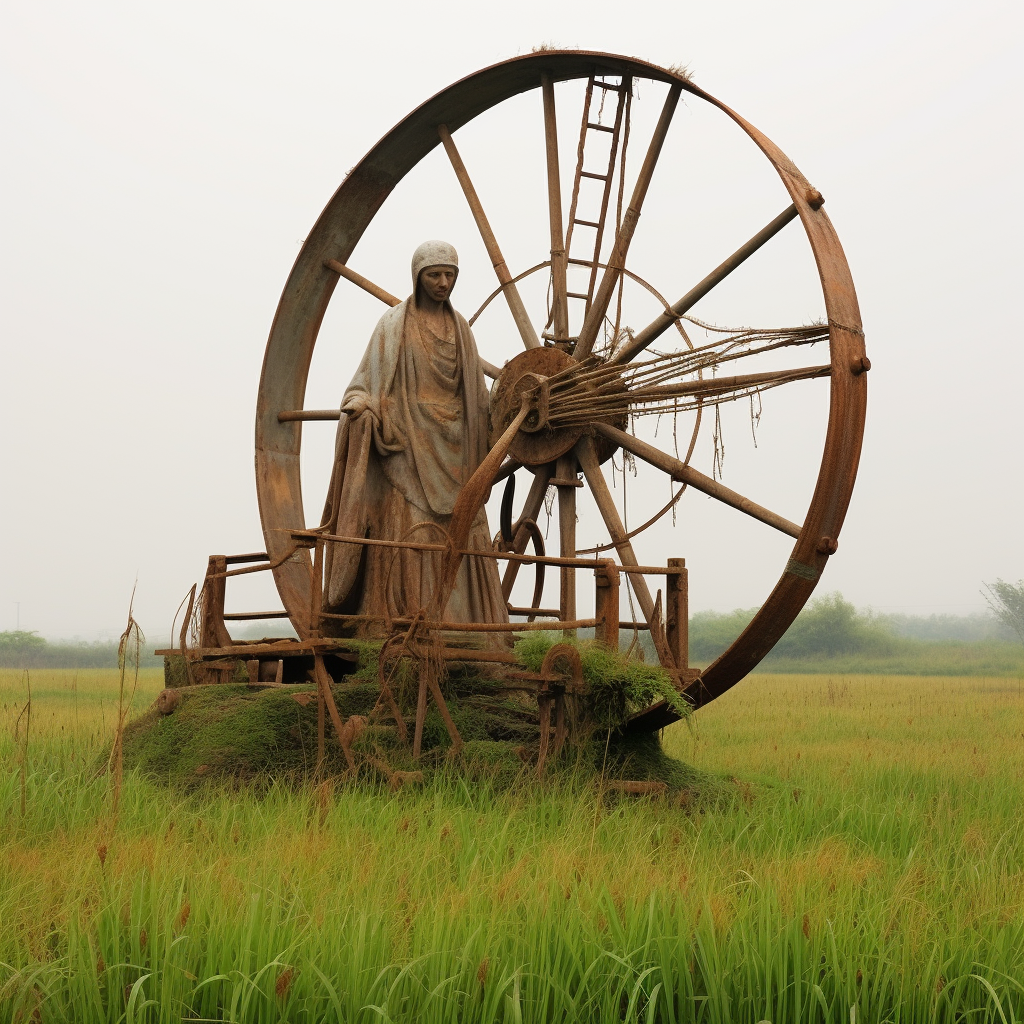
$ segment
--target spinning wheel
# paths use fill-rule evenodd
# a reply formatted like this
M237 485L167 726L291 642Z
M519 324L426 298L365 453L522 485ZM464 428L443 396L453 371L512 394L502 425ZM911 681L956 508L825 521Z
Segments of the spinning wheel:
M390 192L434 146L444 146L495 270L499 286L476 315L500 294L507 304L526 351L487 371L492 377L490 454L461 494L450 528L455 549L460 550L477 509L492 486L506 480L501 530L507 549L524 551L550 485L558 489L560 555L567 561L576 556L576 503L583 490L593 499L646 624L658 640L659 655L697 707L717 697L749 672L783 635L811 594L829 557L834 553L856 475L865 417L867 358L853 283L842 249L817 192L776 146L742 118L677 73L624 56L576 51L541 51L493 66L458 82L423 104L383 138L349 174L308 236L286 284L268 341L259 393L256 432L257 487L267 550L285 608L301 637L308 626L312 594L309 550L288 551L291 533L305 529L299 466L302 420L337 419L336 411L303 410L306 381L317 333L340 275L392 305L399 301L346 266L350 255ZM619 450L796 540L781 576L754 619L730 648L696 678L674 662L661 627L662 607L640 572L631 537L616 508L601 464ZM793 204L672 305L646 284L664 310L639 332L623 330L619 314L624 280L639 281L627 267L628 252L678 103L683 92L717 108L754 142L786 187ZM650 412L696 411L695 440L701 411L724 401L812 378L828 378L829 404L827 431L817 482L803 523L794 523L689 466L689 459L669 454L628 432L629 421ZM530 89L541 92L550 232L547 259L513 278L453 135L471 119ZM828 324L725 333L694 349L681 325L687 311L760 247L798 217L816 260ZM563 219L554 82L586 82L577 164L567 221ZM659 83L668 93L635 181L624 182L633 86L638 79ZM828 340L828 363L754 373L717 374L719 369L750 356ZM550 280L546 316L530 317L518 285L535 272ZM561 565L560 620L575 620L575 565ZM511 522L511 489L517 472L534 476L518 523ZM686 345L667 353L653 353L650 346L669 331L678 331ZM674 713L660 705L646 715L645 726L655 728L673 719ZM601 162L595 165L589 148L594 137L605 139ZM519 564L512 560L505 573L507 599ZM593 213L586 208L586 183L595 182Z

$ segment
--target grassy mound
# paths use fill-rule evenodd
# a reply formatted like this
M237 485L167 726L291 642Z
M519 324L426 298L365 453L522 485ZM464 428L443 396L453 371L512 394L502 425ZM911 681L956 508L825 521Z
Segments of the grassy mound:
M180 688L174 712L164 715L154 706L125 730L124 765L169 784L189 788L215 781L236 784L269 781L300 783L317 772L317 700L312 684L258 690L238 683ZM438 774L454 773L503 787L534 776L540 739L536 700L504 686L502 678L473 663L450 663L442 686L450 714L466 746L457 758L451 756L450 738L438 709L431 701L425 722L422 761L413 765L407 746L399 742L395 725L388 713L378 714L354 744L358 780L395 782L395 772L422 771L425 781ZM579 643L585 689L569 702L570 737L559 760L547 762L550 777L662 783L672 793L704 794L721 789L722 784L663 752L657 735L629 736L617 731L630 715L660 699L680 700L661 669L625 659L588 642ZM332 691L343 722L351 715L370 717L378 701L377 664L379 645L361 644L359 669ZM391 681L407 724L413 722L417 683L411 663ZM556 637L534 634L516 646L522 667L536 672ZM338 776L347 772L347 763L328 720L322 775Z

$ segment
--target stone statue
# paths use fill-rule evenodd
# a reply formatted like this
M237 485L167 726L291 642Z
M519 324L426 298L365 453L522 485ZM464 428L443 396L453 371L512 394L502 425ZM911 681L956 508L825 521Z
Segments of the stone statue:
M475 341L467 321L451 306L450 295L459 274L456 249L443 241L427 241L418 247L412 258L413 295L381 317L355 376L344 394L335 452L335 462L323 521L332 534L421 543L442 543L459 492L487 453L488 394ZM442 563L441 552L336 544L326 546L324 604L327 611L382 617L407 617L432 604ZM442 618L454 622L508 622L508 617L495 559L466 557ZM470 533L469 549L491 550L491 538L482 507ZM372 622L358 631L374 633Z

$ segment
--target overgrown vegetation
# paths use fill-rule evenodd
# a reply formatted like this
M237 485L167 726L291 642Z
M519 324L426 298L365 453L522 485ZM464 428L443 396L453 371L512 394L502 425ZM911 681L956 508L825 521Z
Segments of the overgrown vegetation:
M630 716L662 700L666 701L683 717L690 715L691 707L673 687L669 677L659 666L614 652L591 640L568 640L555 633L534 632L527 634L516 643L515 652L521 663L531 671L539 671L548 652L555 643L569 643L579 651L586 692L582 699L581 717L594 729L605 731L623 726Z
M184 796L126 769L118 815L112 816L109 780L94 771L117 715L117 673L33 671L25 812L21 813L14 724L27 699L24 672L0 673L0 1022L232 1020L238 1022L493 1022L600 1021L728 1024L899 1021L903 1024L1020 1021L1024 1015L1024 834L1021 822L1020 727L1024 698L1016 680L757 675L666 734L665 751L707 773L738 776L731 800L695 809L664 798L608 802L593 785L537 783L500 787L439 772L420 790L316 784L233 788L214 784ZM138 706L145 706L163 686L158 670L143 671Z
M215 780L232 785L300 784L310 778L350 777L342 751L333 740L325 745L325 759L318 769L317 704L313 686L254 690L245 685L182 687L174 713L165 716L152 707L127 729L123 743L125 765L177 788L194 789ZM357 645L361 659L355 672L333 690L342 721L355 714L372 720L353 748L360 767L355 779L373 785L395 771L423 771L428 779L439 771L499 787L514 785L534 775L539 736L536 700L505 688L501 680L476 663L452 663L442 683L448 710L466 746L458 760L448 759L451 741L438 707L430 703L422 736L426 759L414 764L387 711L373 715L380 693L378 681L380 643L365 641ZM664 782L671 790L690 789L689 799L718 798L725 787L722 781L698 772L664 754L656 736L643 741L626 740L616 732L632 714L668 698L684 716L691 711L660 668L612 653L592 642L579 642L584 691L568 700L569 740L562 757L549 766L566 784L586 783L597 777ZM418 678L410 661L403 661L389 680L407 723L414 719ZM524 668L538 671L552 645L563 642L561 635L532 633L515 647Z

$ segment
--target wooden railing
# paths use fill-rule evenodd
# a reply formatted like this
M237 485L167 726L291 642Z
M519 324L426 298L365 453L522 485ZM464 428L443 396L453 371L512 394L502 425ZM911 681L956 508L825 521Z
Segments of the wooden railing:
M533 621L499 623L487 622L423 621L425 628L440 631L494 633L548 630L573 635L578 629L593 627L597 641L617 651L621 630L647 630L655 633L659 654L665 651L673 663L663 666L678 673L680 678L694 674L688 669L688 572L683 558L669 559L666 566L623 565L609 559L568 558L491 550L465 550L463 556L589 570L594 573L595 609L593 618L567 617L563 593L559 609L508 605L510 614L531 617ZM271 562L266 553L210 556L204 582L198 646L206 652L236 646L227 629L227 621L246 621L289 617L285 611L225 612L227 577L272 569L302 547L311 551L313 564L310 610L305 630L310 640L322 638L327 621L357 625L409 626L412 619L337 613L323 608L323 571L327 544L343 544L440 553L449 550L445 544L395 541L327 534L314 530L292 531L293 545L284 557ZM657 604L665 615L662 623L620 621L620 587L622 574L665 576L664 601ZM228 569L237 564L247 564L246 568Z

